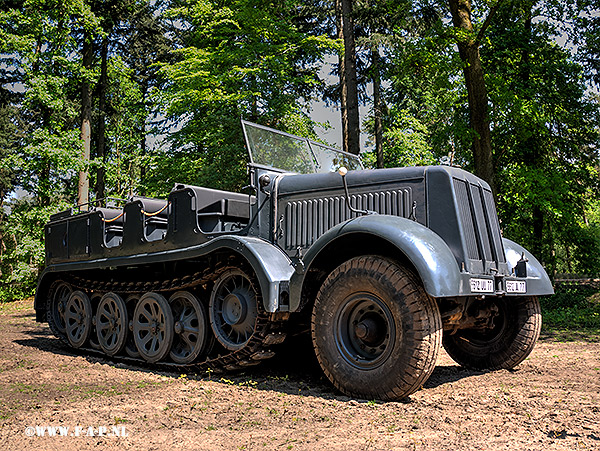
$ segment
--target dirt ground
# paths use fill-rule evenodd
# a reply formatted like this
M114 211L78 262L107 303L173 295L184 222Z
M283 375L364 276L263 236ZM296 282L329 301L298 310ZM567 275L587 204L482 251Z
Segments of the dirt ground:
M10 304L0 304L0 450L44 449L65 451L85 449L204 450L377 450L400 449L419 450L470 449L559 450L600 449L600 343L560 342L547 338L540 341L531 356L514 371L477 372L461 369L443 353L430 380L405 403L382 403L348 398L335 391L322 376L310 354L283 348L282 356L242 374L202 375L165 373L75 354L67 349L51 335L47 325L36 323L31 300Z

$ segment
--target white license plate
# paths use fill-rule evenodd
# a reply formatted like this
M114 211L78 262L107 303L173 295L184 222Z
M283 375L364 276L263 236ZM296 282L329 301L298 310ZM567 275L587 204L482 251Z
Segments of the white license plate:
M494 292L494 281L489 279L479 279L472 278L470 281L471 292L475 292L492 293Z
M506 292L509 293L526 293L527 289L526 288L526 283L525 281L521 281L507 280L506 283Z

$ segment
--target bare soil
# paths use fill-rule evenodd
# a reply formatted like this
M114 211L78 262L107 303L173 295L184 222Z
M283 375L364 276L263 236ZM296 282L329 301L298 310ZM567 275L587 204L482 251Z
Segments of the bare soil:
M348 398L335 391L320 373L309 351L290 347L280 349L282 356L244 373L187 375L168 373L78 354L68 349L52 336L46 324L36 323L31 299L17 303L0 304L0 450L40 449L64 451L86 449L205 450L377 450L400 449L420 450L469 449L559 450L600 449L600 343L560 342L548 337L540 341L531 356L514 371L476 372L462 369L443 353L430 380L405 403L386 403ZM48 437L47 426L69 428L66 436Z

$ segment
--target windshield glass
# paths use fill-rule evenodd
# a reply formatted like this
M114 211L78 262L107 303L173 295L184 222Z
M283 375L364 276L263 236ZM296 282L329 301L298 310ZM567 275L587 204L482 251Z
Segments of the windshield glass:
M362 169L362 165L358 157L307 139L296 136L245 121L242 121L245 135L252 163L267 166L286 171L306 174L313 173L322 173L336 171L343 165L349 170Z

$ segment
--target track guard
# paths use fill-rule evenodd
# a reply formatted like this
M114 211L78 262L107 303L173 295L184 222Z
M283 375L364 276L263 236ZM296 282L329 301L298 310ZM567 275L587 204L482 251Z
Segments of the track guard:
M81 270L125 266L134 264L148 264L165 261L182 260L206 255L216 251L225 249L233 251L239 254L247 260L255 272L259 281L265 310L269 312L282 311L288 311L289 289L289 281L294 269L288 256L277 247L260 238L230 235L215 238L205 244L169 251L150 254L140 254L124 257L106 258L81 262L63 263L49 266L44 270L39 279L35 298L36 320L45 322L45 315L46 295L54 278L52 273L61 272L73 272ZM284 305L279 305L281 299Z

